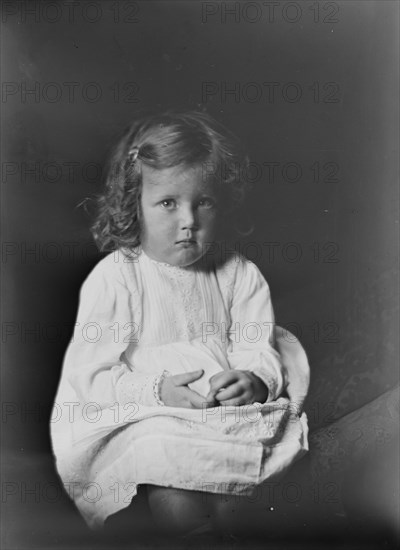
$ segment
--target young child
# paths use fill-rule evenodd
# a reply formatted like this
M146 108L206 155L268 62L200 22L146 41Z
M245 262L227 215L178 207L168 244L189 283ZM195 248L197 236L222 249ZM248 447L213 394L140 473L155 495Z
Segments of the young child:
M201 527L212 513L213 499L203 495L242 494L281 474L307 450L307 418L299 412L308 387L308 364L301 347L294 339L276 338L269 287L255 264L234 253L221 253L224 232L232 224L245 189L240 177L243 164L234 138L208 115L196 112L169 112L140 118L133 123L113 152L93 232L101 250L110 252L90 273L81 289L79 310L74 334L66 354L52 418L52 442L58 470L67 491L91 528L100 527L108 516L128 507L139 485L147 485L150 508L160 525L183 532Z

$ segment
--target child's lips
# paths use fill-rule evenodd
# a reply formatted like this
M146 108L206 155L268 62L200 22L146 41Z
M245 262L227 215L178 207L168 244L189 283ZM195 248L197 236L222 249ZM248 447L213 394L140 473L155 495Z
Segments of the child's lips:
M176 241L176 244L185 243L196 243L196 240L192 237L188 238L186 238Z
M184 240L177 241L176 244L184 247L188 247L192 246L196 244L196 240L192 239L182 239Z

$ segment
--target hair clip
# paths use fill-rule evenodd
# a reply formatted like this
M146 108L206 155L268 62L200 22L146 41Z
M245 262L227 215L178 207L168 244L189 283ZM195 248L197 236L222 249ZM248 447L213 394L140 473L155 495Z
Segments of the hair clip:
M137 146L134 146L129 150L128 155L128 156L131 162L135 162L139 153L139 149Z

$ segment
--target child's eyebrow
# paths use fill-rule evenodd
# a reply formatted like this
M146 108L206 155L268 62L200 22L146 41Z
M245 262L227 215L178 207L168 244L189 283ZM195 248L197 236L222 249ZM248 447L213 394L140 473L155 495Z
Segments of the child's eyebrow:
M172 191L164 190L160 188L154 193L154 196L158 198L165 197L172 198L176 198L181 196L181 193ZM217 194L213 191L209 190L205 191L200 190L194 198L205 197L215 198Z

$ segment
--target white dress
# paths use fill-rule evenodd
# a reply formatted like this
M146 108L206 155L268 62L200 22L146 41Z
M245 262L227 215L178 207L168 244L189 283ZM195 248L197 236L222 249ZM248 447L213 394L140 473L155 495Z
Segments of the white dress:
M128 506L139 484L151 484L216 493L241 493L280 475L308 449L306 416L299 411L307 391L309 372L307 360L301 347L289 333L280 337L278 345L274 347L274 319L268 286L255 264L234 253L223 265L207 268L196 266L181 268L152 260L139 248L134 255L122 249L107 256L97 264L82 286L75 331L65 356L61 378L53 410L51 425L52 442L58 471L67 491L90 526L100 528L108 516ZM197 409L161 406L157 403L154 390L160 374L167 370L170 375L199 370L204 369L203 377L189 386L203 396L208 393L209 379L215 373L230 369L248 370L260 377L268 387L268 402L238 407L220 407Z

